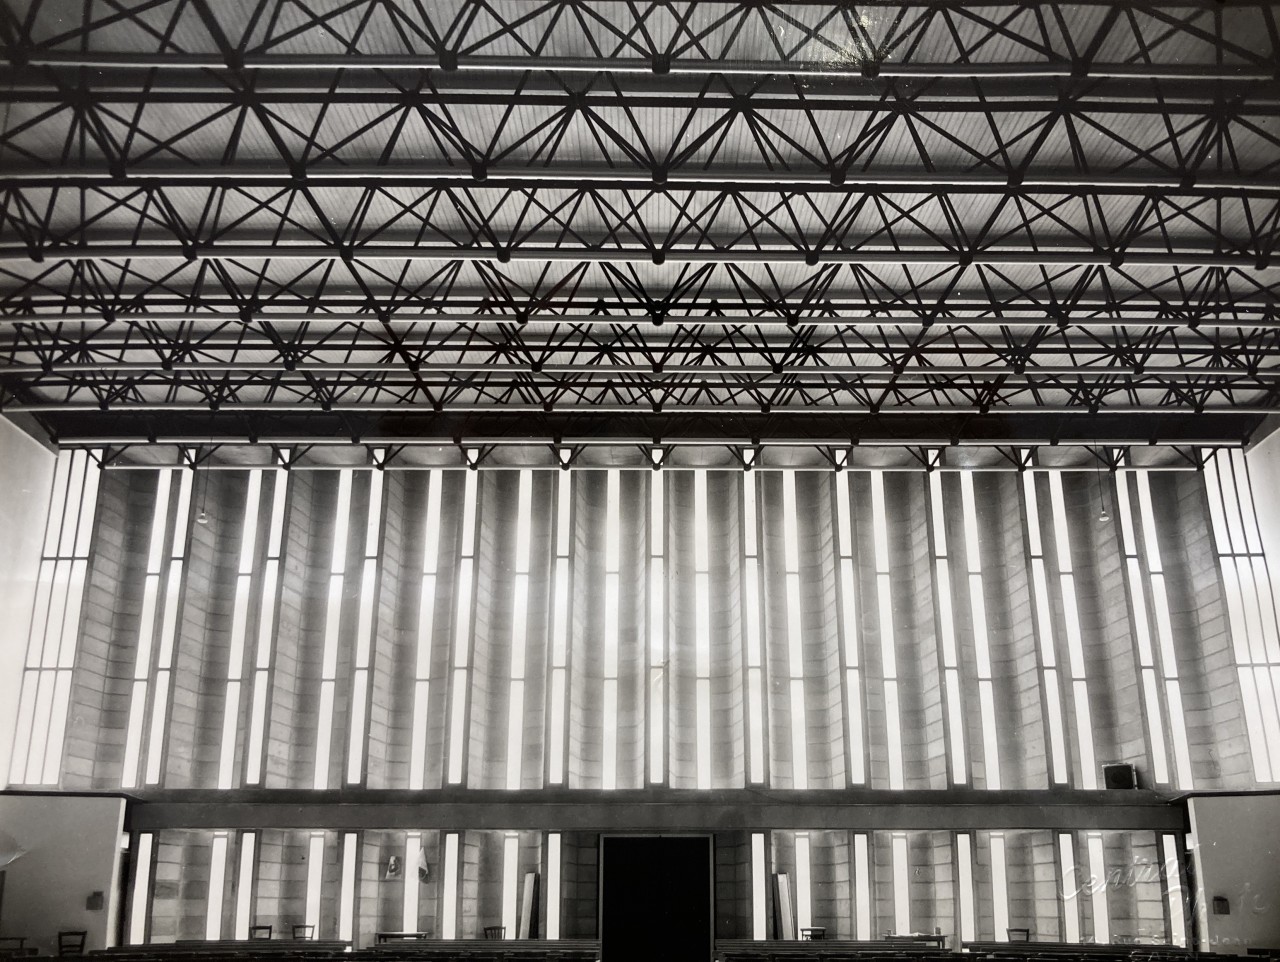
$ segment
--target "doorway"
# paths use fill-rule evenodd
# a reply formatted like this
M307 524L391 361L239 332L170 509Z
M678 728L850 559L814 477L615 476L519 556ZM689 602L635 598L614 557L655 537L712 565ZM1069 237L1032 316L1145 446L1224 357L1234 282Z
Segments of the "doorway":
M654 835L605 836L601 840L601 899L600 924L602 962L652 962L655 958L674 962L709 962L713 948L713 857L711 836Z

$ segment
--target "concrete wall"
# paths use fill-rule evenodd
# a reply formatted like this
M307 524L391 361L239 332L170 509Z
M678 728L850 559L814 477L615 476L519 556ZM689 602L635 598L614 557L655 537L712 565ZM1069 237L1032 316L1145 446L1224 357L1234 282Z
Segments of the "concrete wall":
M1199 883L1197 907L1200 923L1200 949L1222 953L1245 954L1249 947L1280 948L1280 796L1274 795L1196 797L1190 800L1191 828L1196 839L1195 866ZM1213 915L1212 900L1217 895L1229 899L1230 915Z
M124 816L124 799L112 798L0 795L0 829L14 837L27 853L5 867L3 902L0 906L0 936L24 936L44 954L56 954L57 932L65 930L86 930L86 950L113 946L121 895L117 884L120 873L120 842ZM86 899L95 891L103 891L105 898L102 910L87 910Z
M21 680L45 521L55 464L54 455L6 420L0 417L0 540L4 553L4 564L0 566L0 786L7 786L14 729L18 709Z

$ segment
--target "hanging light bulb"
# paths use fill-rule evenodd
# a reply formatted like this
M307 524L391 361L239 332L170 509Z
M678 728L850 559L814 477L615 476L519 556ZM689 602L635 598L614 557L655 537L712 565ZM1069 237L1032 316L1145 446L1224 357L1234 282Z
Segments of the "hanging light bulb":
M1106 505L1106 498L1102 480L1102 472L1100 464L1095 470L1095 477L1097 484L1100 507L1100 512L1098 518L1099 523L1105 523L1109 522L1110 518ZM1100 451L1102 450L1095 439L1095 447Z
M207 525L209 522L209 517L206 511L202 508L199 512L196 519L196 523L202 525Z

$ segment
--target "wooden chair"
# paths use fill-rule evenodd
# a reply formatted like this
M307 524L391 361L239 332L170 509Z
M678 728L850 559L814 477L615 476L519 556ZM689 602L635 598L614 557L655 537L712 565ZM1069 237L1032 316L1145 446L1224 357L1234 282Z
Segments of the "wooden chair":
M58 936L58 957L68 957L83 956L87 932L80 929L80 931L59 931Z
M270 940L273 936L273 925L252 925L249 929L249 938L252 940Z
M314 940L315 925L311 924L294 924L292 927L292 936L294 940Z
M500 940L505 939L505 926L501 925L491 925L484 927L483 931L485 940Z

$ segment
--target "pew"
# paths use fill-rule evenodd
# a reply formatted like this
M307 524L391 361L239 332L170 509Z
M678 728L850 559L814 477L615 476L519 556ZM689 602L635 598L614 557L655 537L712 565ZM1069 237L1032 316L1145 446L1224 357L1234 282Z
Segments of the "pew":
M92 951L88 955L108 957L112 962L181 962L209 958L222 959L235 957L250 958L296 958L323 959L350 954L351 942L344 940L313 940L259 939L241 940L227 939L223 940L179 940L174 942L121 946Z
M954 962L954 955L939 947L938 941L944 936L928 936L927 939L903 937L875 940L731 940L723 939L715 941L715 956L718 962L784 962L802 959L823 962L838 962L842 960L858 960L862 962Z
M993 956L1000 958L1059 957L1068 956L1093 958L1110 957L1129 959L1134 956L1181 958L1195 954L1189 949L1175 945L1151 943L1076 943L1030 940L1013 942L967 941L962 943L961 948L963 952Z
M373 946L350 953L349 958L354 962L404 961L406 957L427 960L459 960L463 962L595 962L601 957L599 940L481 939L462 939L448 940L425 938L393 938ZM382 933L393 936L407 933Z

